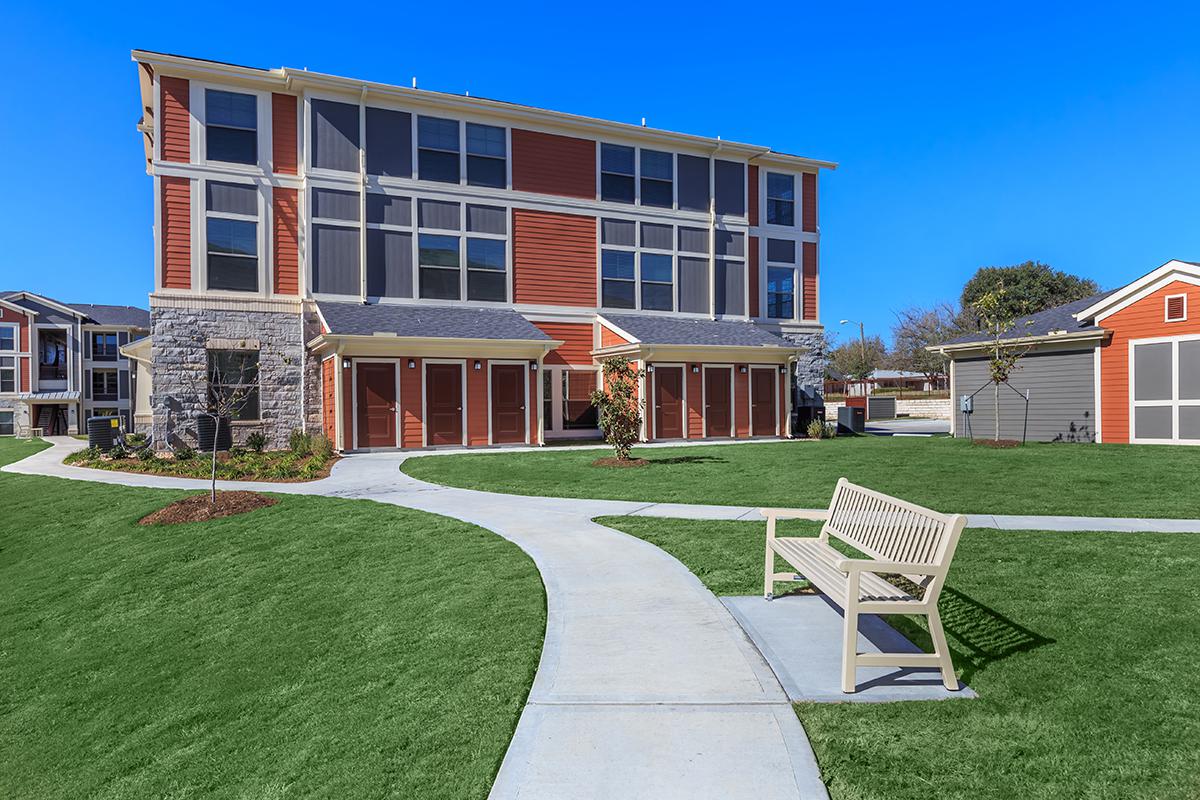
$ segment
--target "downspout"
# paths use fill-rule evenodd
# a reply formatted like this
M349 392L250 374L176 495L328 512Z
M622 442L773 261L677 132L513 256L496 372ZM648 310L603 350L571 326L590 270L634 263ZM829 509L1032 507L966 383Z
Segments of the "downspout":
M304 319L305 311L305 302L301 297L299 312L299 359L298 363L300 371L300 398L301 430L307 434L306 391L306 366L305 323Z
M360 271L360 299L363 304L367 304L367 253L366 240L367 236L366 219L366 204L367 182L365 159L365 145L366 112L365 101L368 91L367 86L363 83L361 90L359 102L359 177L360 187L359 210L360 236L359 249Z
M342 452L346 450L344 442L345 436L343 421L343 408L344 400L343 396L342 355L343 344L339 343L334 355L334 371L335 425L335 447Z
M710 173L709 177L710 191L709 216L709 254L709 269L710 291L709 314L712 319L716 319L716 275L715 266L716 262L715 243L716 222L715 203L715 158L717 154L723 147L723 142L718 138L717 144L710 154L709 161Z

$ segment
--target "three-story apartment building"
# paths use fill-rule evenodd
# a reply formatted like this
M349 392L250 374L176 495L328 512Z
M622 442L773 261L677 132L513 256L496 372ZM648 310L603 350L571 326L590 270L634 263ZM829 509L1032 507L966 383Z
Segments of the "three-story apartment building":
M249 392L235 425L241 435L258 428L280 446L293 428L323 429L341 450L528 443L596 433L596 415L588 400L604 358L621 353L644 366L645 439L787 436L794 386L821 386L824 368L818 298L818 174L833 163L777 153L767 148L605 121L479 98L368 82L285 68L264 70L135 50L144 109L141 130L155 197L155 274L151 305L152 416L155 441L166 443L180 437L205 399L196 379L220 375L209 391Z

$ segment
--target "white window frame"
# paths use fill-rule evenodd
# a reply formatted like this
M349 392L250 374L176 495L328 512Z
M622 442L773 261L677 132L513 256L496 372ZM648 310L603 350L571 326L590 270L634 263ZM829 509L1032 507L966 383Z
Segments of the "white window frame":
M800 229L802 216L801 203L801 196L803 181L802 173L779 170L760 168L762 184L762 200L760 208L760 223L763 228L794 232ZM773 174L792 178L793 204L793 225L783 225L769 221L769 205L771 198L769 191L769 177Z
M189 97L191 116L191 163L242 174L265 175L271 173L272 145L272 132L271 93L242 86L198 81L192 80L190 84ZM206 93L209 89L256 97L256 162L252 164L207 159Z
M1133 444L1165 444L1191 446L1200 446L1200 439L1184 439L1179 437L1179 411L1181 407L1200 407L1200 398L1180 399L1179 394L1179 346L1181 342L1200 341L1200 334L1186 334L1175 336L1158 337L1130 340L1128 344L1128 409L1129 441ZM1139 345L1164 344L1171 343L1171 369L1172 387L1171 398L1164 400L1136 400L1135 348ZM1136 409L1148 407L1170 407L1172 411L1172 438L1144 438L1136 436Z
M198 245L195 251L197 261L198 286L201 293L212 296L237 297L267 297L272 291L269 266L271 262L269 226L265 221L268 217L268 202L266 196L266 187L260 182L228 175L219 175L193 181L194 232L194 238ZM208 288L208 244L207 221L210 217L221 219L252 222L256 224L257 291L242 291ZM207 207L207 186L208 182L237 184L255 188L258 208L257 216L211 211Z
M1185 292L1184 294L1178 294L1168 295L1164 297L1164 322L1169 323L1186 322L1188 318L1188 296ZM1181 317L1172 318L1169 313L1170 301L1174 299L1182 299L1183 303L1183 313Z
M0 354L11 354L15 355L22 352L20 349L20 327L19 323L0 323L0 328L7 329L11 329L13 334L13 348L10 350L4 349L0 349Z
M760 237L761 260L764 266L761 276L762 295L760 299L761 318L770 321L787 323L799 321L803 315L803 294L802 279L803 241L795 236L768 236ZM771 317L770 308L770 299L771 295L769 278L771 269L791 270L793 277L793 317ZM792 241L794 245L794 259L792 263L775 261L771 261L769 255L769 239Z
M426 113L413 114L413 145L414 149L413 164L413 174L415 180L422 181L427 185L435 186L440 185L445 186L466 185L465 132L464 120L433 113ZM422 147L419 142L419 135L420 129L419 120L421 116L442 121L456 122L458 132L458 149L455 154L458 159L458 178L457 182L439 181L421 177L419 161L420 151L424 149L432 152L449 153L455 152L447 149L428 147ZM360 145L363 138L360 132Z
M365 228L389 228L393 226L365 225L365 210L362 192L356 187L322 180L310 181L306 199L306 206L309 210L308 217L307 253L309 286L314 286L315 272L315 228L318 226L356 229L359 239L359 291L352 294L313 293L317 297L342 298L360 298L366 284L366 255ZM356 195L358 201L359 219L355 220L316 216L316 206L314 195L317 190L345 192Z
M5 396L10 396L18 394L20 390L19 380L20 376L19 363L19 357L15 353L9 354L9 351L0 352L0 359L12 358L13 363L11 367L0 366L0 374L11 372L13 388L11 392L6 392L2 391L2 381L0 381L0 395Z
M513 273L511 235L512 221L511 206L485 202L471 202L464 200L460 205L460 259L462 276L460 296L466 303L477 303L494 307L511 305L513 298ZM469 298L469 275L470 269L467 257L468 239L478 239L500 241L504 244L505 299L499 300L477 300ZM505 217L505 233L501 234L488 233L468 230L468 206L492 207L502 209ZM492 270L474 270L478 272L495 272Z
M711 301L716 319L725 319L746 320L750 319L749 274L749 234L741 229L733 230L719 227L713 230L713 236L721 232L729 233L734 236L742 236L742 256L724 255L716 252L716 246L715 237L713 242L712 283L712 296ZM743 269L743 310L742 314L715 313L716 303L716 261L723 261L736 264L741 264Z
M511 129L507 126L472 120L460 120L460 139L462 155L460 167L460 181L462 185L469 186L474 189L500 191L511 189ZM497 156L469 153L468 125L495 128L504 132L504 156ZM472 154L477 158L483 158L495 160L503 160L505 177L503 186L498 187L477 185L469 183L468 172L469 158Z
M551 405L551 418L542 420L544 439L558 439L589 438L599 432L599 428L588 428L564 429L563 424L563 413L566 400L563 390L568 372L591 372L595 378L595 388L599 388L601 384L601 368L593 365L543 364L540 368L541 372L550 378L539 377L540 384L539 389L539 416L544 414L545 401L549 400ZM551 392L549 397L544 396L544 388L546 379L550 382Z
M102 368L91 368L91 379L89 389L92 401L109 402L116 402L119 397L119 379L117 367L112 368L102 367ZM112 393L105 392L103 396L98 396L96 390L96 381L98 377L104 376L104 383L106 389L109 383L108 377L111 373Z

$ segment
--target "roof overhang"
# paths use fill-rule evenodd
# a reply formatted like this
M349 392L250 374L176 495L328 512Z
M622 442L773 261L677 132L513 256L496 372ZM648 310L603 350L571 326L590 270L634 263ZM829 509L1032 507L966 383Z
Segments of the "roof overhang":
M591 137L618 137L741 157L751 162L803 170L836 169L837 162L807 158L773 151L769 148L712 137L698 136L537 108L503 101L412 88L288 68L266 69L254 68L134 49L131 54L134 61L150 67L157 73L164 67L173 74L204 79L218 78L226 82L262 86L266 84L285 91L311 90L343 93L359 98L373 97L388 98L413 106L457 110L464 114L482 113L526 125L548 125Z
M1200 286L1200 264L1176 260L1172 260L1116 291L1089 307L1075 314L1075 318L1082 321L1094 318L1096 323L1136 302L1177 280Z
M119 352L126 357L138 362L148 364L151 362L152 352L152 337L146 336L118 348Z
M53 300L27 291L19 291L7 296L6 300L11 301L12 298L19 297L31 300L32 301L55 309L74 316L80 319L85 319L87 315L75 309Z
M61 390L57 391L33 392L23 392L16 395L17 399L22 401L31 402L49 402L76 401L80 399L80 392L77 390Z
M32 318L38 315L37 311L4 299L0 299L0 308L4 308L21 313Z
M802 346L790 347L740 346L720 345L678 345L632 342L591 350L592 358L598 362L610 357L621 356L635 360L665 362L786 364L808 349Z
M323 333L308 342L309 349L321 356L333 354L364 357L481 358L509 358L525 360L536 360L565 342L560 340L484 339L427 337L404 337L384 334L366 335L350 335Z
M1002 340L1004 346L1014 346L1019 347L1027 345L1035 347L1059 343L1100 343L1112 333L1105 330L1092 330L1090 331L1054 333L1042 336L1015 337ZM989 340L952 344L926 346L927 351L950 356L978 351L986 351L993 343Z

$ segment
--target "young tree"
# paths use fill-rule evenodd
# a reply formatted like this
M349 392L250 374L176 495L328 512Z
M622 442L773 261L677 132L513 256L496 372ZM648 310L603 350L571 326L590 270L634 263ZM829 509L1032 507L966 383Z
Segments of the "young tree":
M639 439L642 420L643 401L637 397L638 382L645 374L644 370L638 369L624 356L616 356L603 361L603 388L592 393L591 399L599 413L599 424L606 441L613 447L615 456L620 461L628 460L632 447Z
M939 376L946 374L946 360L943 355L929 350L929 346L941 344L957 336L961 331L959 313L949 304L943 303L929 308L911 307L897 313L897 320L893 328L893 348L889 360L895 369L920 373L932 384Z
M1021 358L1028 353L1032 345L1019 342L1019 333L1013 333L1017 325L1016 316L1010 312L1011 304L1005 285L1001 282L996 289L981 294L972 307L989 337L987 348L989 359L989 376L993 386L994 412L994 441L1000 441L1000 385L1006 383Z
M1006 317L1017 318L1092 296L1100 291L1095 281L1055 270L1042 262L1028 261L1017 265L980 268L964 286L960 300L963 310L973 310L983 295L1000 291L999 305L996 311ZM982 320L976 320L976 329L983 329Z
M210 503L216 503L217 452L222 426L227 425L244 410L252 398L257 397L258 369L258 352L250 350L232 350L210 351L199 341L197 350L204 354L205 362L203 366L197 365L187 373L185 380L189 385L189 405L195 408L197 416L212 420L214 430L210 458Z

